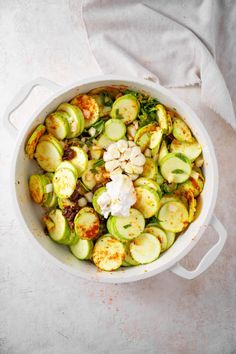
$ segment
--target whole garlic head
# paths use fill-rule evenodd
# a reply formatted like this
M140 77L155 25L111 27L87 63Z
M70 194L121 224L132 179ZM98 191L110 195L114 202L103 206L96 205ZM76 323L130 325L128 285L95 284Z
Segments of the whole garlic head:
M108 146L107 151L104 152L103 158L105 162L105 168L110 174L117 173L117 171L124 173L133 178L132 180L136 179L143 171L143 167L145 163L146 159L142 153L140 147L136 145L133 141L120 140L117 142L113 143Z

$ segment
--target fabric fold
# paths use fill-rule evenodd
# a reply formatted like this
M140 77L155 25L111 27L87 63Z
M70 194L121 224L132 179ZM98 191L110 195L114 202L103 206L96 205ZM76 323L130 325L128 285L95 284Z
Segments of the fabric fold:
M214 59L215 47L214 18L213 10L217 8L211 0L190 2L186 0L181 2L169 1L167 6L165 1L147 1L143 2L132 0L109 1L85 0L83 4L83 16L91 49L101 69L104 74L120 74L149 79L167 87L182 87L196 84L201 86L201 100L229 123L232 127L236 128L236 124L232 102L223 77Z

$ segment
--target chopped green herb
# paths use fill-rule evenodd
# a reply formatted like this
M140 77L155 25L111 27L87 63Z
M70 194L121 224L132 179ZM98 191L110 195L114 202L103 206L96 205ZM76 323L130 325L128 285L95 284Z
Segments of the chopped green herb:
M126 229L132 226L131 224L128 224L124 225L124 228Z
M85 143L88 147L91 147L93 145L93 141L94 137L91 137L87 139Z
M119 109L116 109L116 118L119 119L123 119L123 116L119 113Z
M100 172L95 168L91 168L90 171L94 174L96 174Z
M101 159L97 160L93 165L93 168L99 167L104 165L105 163L103 159Z
M172 173L177 174L183 174L184 172L184 171L180 169L176 169L172 171Z
M176 153L175 155L180 159L185 162L188 163L189 161L189 160L186 156L181 153Z

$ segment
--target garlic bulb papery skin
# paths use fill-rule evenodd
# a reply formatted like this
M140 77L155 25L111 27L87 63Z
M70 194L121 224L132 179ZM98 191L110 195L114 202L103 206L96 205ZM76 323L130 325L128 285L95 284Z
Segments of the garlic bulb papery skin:
M140 147L136 145L133 141L127 141L122 139L115 143L110 144L106 151L104 153L103 158L105 162L105 169L112 175L113 173L117 174L117 172L124 172L134 180L143 172L143 167L146 161L144 154L142 154Z
M136 195L134 187L132 182L130 178L124 174L115 174L110 176L112 181L106 184L106 192L102 193L98 198L97 202L100 208L102 215L107 219L109 215L118 216L129 216L130 209L132 205L136 203Z

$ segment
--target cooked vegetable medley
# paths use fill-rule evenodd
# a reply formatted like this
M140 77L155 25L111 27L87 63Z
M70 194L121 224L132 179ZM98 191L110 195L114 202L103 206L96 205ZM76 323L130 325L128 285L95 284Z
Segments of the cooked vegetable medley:
M42 170L42 174L34 174L29 177L29 190L32 200L46 209L43 219L48 234L53 241L68 246L73 255L79 259L93 262L100 270L112 271L122 267L135 266L152 262L171 247L177 238L194 219L199 196L204 186L202 149L188 126L175 110L164 106L157 99L141 93L114 86L97 88L73 98L71 102L61 104L56 111L47 116L44 123L36 127L26 144L25 151L30 159L35 159Z

